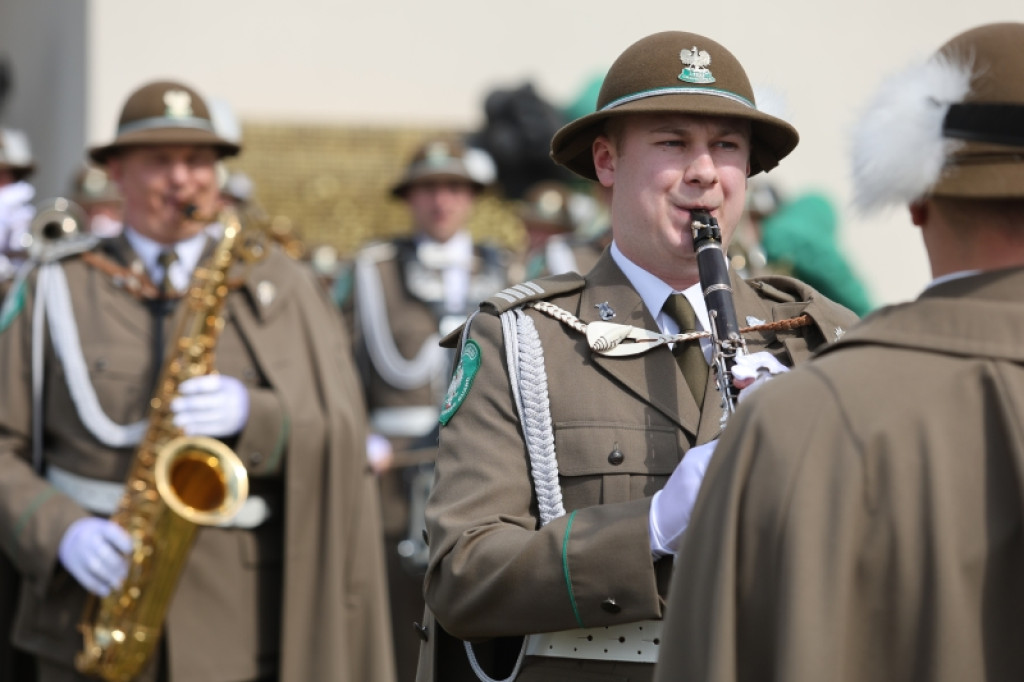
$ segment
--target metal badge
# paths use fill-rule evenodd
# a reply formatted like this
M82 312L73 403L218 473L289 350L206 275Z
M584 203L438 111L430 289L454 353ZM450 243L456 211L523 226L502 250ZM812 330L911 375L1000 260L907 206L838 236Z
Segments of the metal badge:
M616 314L607 301L597 304L594 307L598 309L599 315L602 320L606 321L614 318Z
M678 77L679 80L686 82L700 84L705 84L714 83L716 79L712 75L711 71L706 68L711 62L711 58L709 54L706 50L700 50L695 46L691 49L683 49L679 55L684 67Z
M269 306L274 300L276 296L276 287L273 282L264 280L259 282L257 285L256 290L257 297L260 303L265 307Z
M165 112L165 117L170 118L190 118L193 114L191 96L187 91L174 89L166 91L163 96L163 101L166 107Z
M846 334L845 330L841 327L836 327L835 330L835 335L837 340L841 338Z

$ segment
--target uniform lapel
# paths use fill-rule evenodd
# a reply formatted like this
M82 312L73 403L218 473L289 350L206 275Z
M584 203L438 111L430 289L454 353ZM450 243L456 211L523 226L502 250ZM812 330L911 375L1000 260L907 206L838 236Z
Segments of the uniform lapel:
M653 406L691 434L697 435L700 418L700 411L676 364L674 357L666 345L643 354L623 357L611 357L592 353L591 358L594 365L614 378L643 401ZM615 317L606 321L651 330L658 330L656 321L607 251L587 276L588 286L583 290L578 317L585 323L601 321L598 307L605 303L615 312Z
M152 332L152 317L147 307L139 305L135 297L107 275L95 270L96 275L102 282L101 286L110 288L113 293L107 298L110 302L106 307L106 311L115 316L132 329L142 338L148 337ZM106 257L120 265L141 274L146 274L141 260L125 237L122 234L102 241L100 249Z

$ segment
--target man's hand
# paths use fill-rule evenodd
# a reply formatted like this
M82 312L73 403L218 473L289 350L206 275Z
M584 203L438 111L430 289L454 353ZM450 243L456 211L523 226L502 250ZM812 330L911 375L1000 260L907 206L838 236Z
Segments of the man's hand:
M182 382L179 388L180 395L171 402L174 425L182 429L186 435L208 436L220 438L234 436L240 432L247 422L249 414L249 396L247 387L236 378L218 374L212 374L190 378Z
M127 532L113 521L95 517L86 517L73 522L64 534L58 548L58 557L68 572L89 592L103 598L113 590L119 588L128 572L128 555L132 550L132 542Z
M650 545L653 556L675 555L679 548L708 465L718 443L717 439L687 451L662 490L656 492L652 500L649 521Z
M733 382L736 387L741 389L737 401L740 402L751 395L756 389L768 381L774 376L789 371L789 367L782 365L770 352L762 351L757 353L740 355L736 356L736 362L732 369Z

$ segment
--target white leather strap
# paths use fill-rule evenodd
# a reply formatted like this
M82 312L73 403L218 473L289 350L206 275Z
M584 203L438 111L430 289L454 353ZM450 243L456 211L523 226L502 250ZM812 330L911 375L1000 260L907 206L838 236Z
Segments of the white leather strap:
M86 477L52 465L46 471L47 479L56 489L69 497L85 509L93 513L109 516L113 514L125 492L125 484ZM217 525L223 528L256 528L270 518L271 514L270 506L262 496L250 495L246 499L238 513L230 519Z
M370 423L371 431L388 437L418 437L430 433L438 422L440 411L436 406L416 406L408 407L379 408L373 411L370 416Z
M614 626L570 630L529 635L526 655L579 659L650 663L657 662L660 646L663 620L649 620Z

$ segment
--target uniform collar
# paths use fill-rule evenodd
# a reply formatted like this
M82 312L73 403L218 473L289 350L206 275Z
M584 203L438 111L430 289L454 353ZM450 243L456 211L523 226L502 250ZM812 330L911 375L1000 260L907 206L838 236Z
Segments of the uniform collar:
M174 249L178 259L171 272L172 281L178 289L186 288L193 272L203 254L207 239L207 232L204 230L189 238L171 245L161 244L139 233L130 226L125 225L124 236L141 260L154 281L162 281L163 277L162 267L157 263L161 253L168 248Z
M675 291L671 286L633 262L621 252L614 240L610 248L612 258L640 296L648 310L658 323L660 330L665 333L679 333L678 325L661 310L669 296L675 293L683 293L693 307L702 330L711 328L705 300L702 295L699 283L695 284L681 292Z

